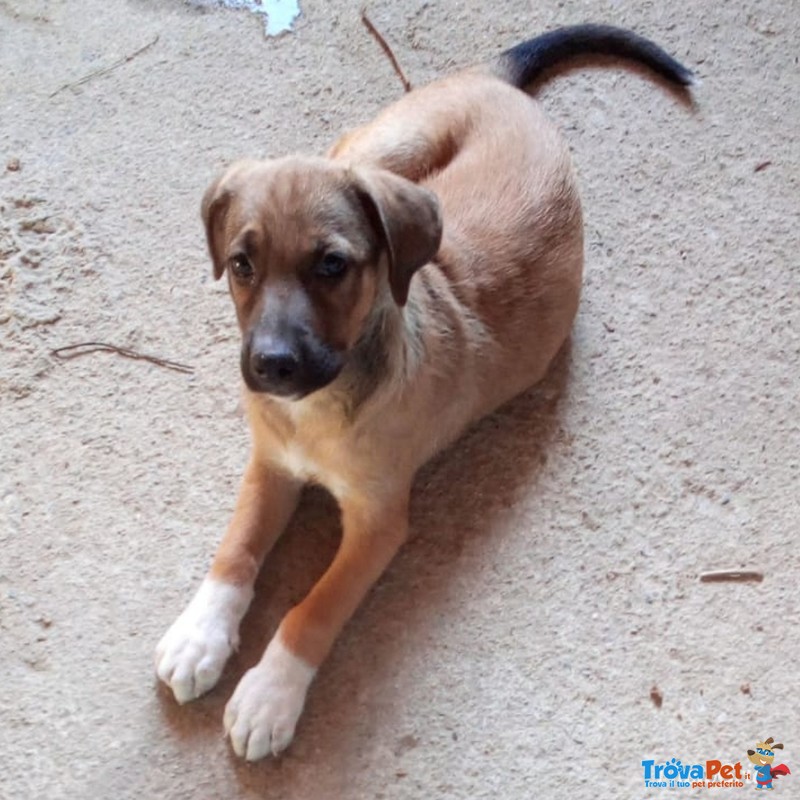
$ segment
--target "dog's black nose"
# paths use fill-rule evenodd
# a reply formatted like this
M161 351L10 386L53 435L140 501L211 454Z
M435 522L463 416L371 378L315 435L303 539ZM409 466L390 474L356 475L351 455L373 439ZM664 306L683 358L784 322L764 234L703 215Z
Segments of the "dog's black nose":
M298 358L292 353L286 350L266 351L256 350L251 355L250 359L252 371L259 381L267 385L280 386L290 382L297 374L299 363Z
M316 342L311 336L306 336L307 341L303 341L302 336L278 336L256 334L246 339L241 350L240 361L242 375L247 386L251 391L269 394L278 397L298 399L325 386L336 378L343 365L342 355Z

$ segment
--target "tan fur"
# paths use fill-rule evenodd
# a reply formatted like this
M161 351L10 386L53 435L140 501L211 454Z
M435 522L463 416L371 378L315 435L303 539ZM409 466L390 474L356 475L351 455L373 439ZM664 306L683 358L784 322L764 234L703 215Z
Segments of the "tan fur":
M272 282L253 294L228 278L243 330L279 296L281 303L295 303L290 288L281 297L281 273L290 286L292 271L321 237L334 236L348 241L360 266L348 290L298 308L321 334L348 348L368 348L372 337L378 354L354 357L334 382L296 402L245 391L247 412L253 436L253 452L233 520L211 568L215 580L249 584L294 507L298 483L312 480L329 488L342 507L344 541L329 569L307 597L283 620L279 634L290 650L315 667L323 660L339 631L405 539L410 488L417 469L474 421L541 379L569 332L578 305L583 253L581 211L567 148L536 102L485 71L469 70L411 93L382 113L374 122L344 136L324 159L299 158L237 165L210 188L203 205L216 272L222 273L231 245L248 230ZM393 284L393 269L415 270L414 259L442 235L437 255L409 280L407 302ZM376 219L353 212L352 187L378 194Z

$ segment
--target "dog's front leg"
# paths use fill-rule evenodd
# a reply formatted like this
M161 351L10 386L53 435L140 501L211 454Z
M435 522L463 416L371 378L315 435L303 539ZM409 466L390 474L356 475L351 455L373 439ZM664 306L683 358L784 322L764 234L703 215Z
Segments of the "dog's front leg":
M290 477L259 461L254 456L246 468L233 518L218 549L208 574L190 603L165 634L156 648L156 670L159 678L171 687L176 699L181 703L197 698L215 685L232 650L238 645L239 625L252 599L254 582L264 558L285 527L297 505L301 485Z
M244 675L226 709L223 723L236 753L252 761L271 753L277 755L291 743L297 721L303 708L307 691L317 669L330 650L337 636L373 584L383 572L406 538L408 526L408 492L387 503L355 501L342 503L343 535L340 547L331 565L306 598L286 615L259 663Z

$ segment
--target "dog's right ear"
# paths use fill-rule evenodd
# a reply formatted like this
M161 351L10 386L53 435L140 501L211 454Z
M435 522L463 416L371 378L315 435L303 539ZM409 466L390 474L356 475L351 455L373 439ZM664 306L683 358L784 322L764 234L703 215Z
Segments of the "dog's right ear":
M208 249L213 265L213 275L216 280L222 277L225 268L224 259L221 252L222 241L226 217L231 197L231 191L224 186L226 174L222 174L207 189L202 200L201 213L205 227Z

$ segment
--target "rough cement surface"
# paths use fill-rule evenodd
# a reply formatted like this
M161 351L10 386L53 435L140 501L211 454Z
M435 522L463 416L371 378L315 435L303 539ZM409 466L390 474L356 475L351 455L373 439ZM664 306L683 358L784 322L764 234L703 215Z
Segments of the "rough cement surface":
M220 733L223 704L288 607L303 596L335 551L338 533L335 509L322 492L313 492L266 567L238 654L211 696L181 709L154 683L152 647L195 590L229 516L248 441L238 404L237 337L230 301L210 276L198 211L201 194L215 172L235 157L323 150L339 130L362 121L400 93L399 81L358 20L359 3L304 0L295 33L265 41L259 20L247 13L193 10L175 0L2 0L0 12L0 798L77 798L635 798L664 796L643 790L641 759L741 760L759 736L781 739L792 771L775 794L799 796L800 762L798 489L800 173L800 10L794 0L659 3L610 0L373 3L370 13L417 84L558 24L602 20L646 32L698 71L704 81L692 111L655 83L616 66L575 71L552 80L540 95L573 147L583 191L588 249L585 293L571 348L544 384L485 421L419 477L411 541L353 620L315 684L294 745L283 759L248 766L234 758ZM194 377L102 353L59 363L50 348L87 340L109 341L195 365ZM763 569L762 584L700 584L699 572L728 566ZM155 46L111 72L51 96L59 87L132 53L158 36Z

